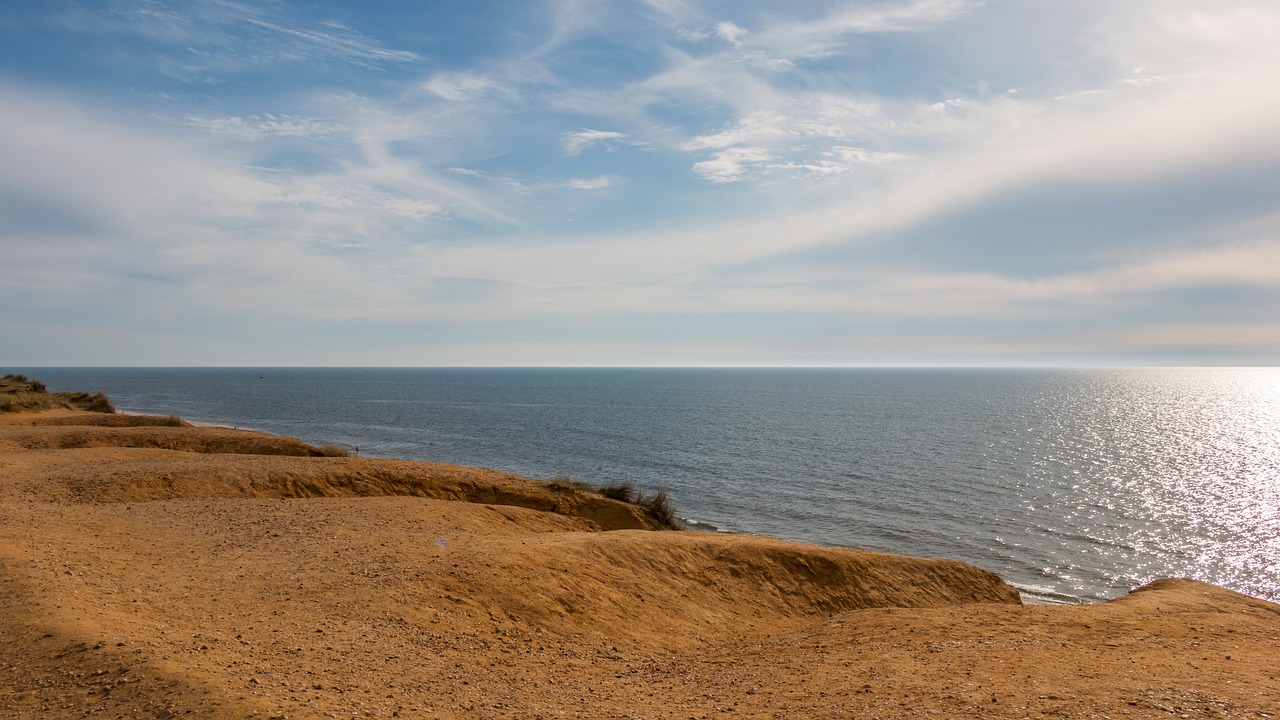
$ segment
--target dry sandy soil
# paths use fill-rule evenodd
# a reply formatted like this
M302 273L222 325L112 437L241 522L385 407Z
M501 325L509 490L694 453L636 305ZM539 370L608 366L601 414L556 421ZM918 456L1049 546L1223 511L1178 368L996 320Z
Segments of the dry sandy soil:
M0 718L140 717L259 718L401 717L488 718L1102 718L1280 717L1280 607L1197 582L1164 580L1107 604L1071 607L1026 606L995 575L958 563L798 545L766 538L654 530L635 507L569 488L555 488L501 473L425 463L324 457L298 441L221 428L139 426L126 416L52 411L0 416Z

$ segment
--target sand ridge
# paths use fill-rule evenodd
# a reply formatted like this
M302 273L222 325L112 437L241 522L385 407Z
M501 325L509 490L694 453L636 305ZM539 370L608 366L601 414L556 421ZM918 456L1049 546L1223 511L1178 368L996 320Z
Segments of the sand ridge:
M295 441L222 428L149 427L58 411L0 420L0 717L402 717L491 718L944 717L1271 717L1280 707L1280 606L1191 581L1163 581L1110 604L1075 607L1027 607L995 575L959 563L808 546L759 537L654 531L627 505L497 472L423 463L291 454Z

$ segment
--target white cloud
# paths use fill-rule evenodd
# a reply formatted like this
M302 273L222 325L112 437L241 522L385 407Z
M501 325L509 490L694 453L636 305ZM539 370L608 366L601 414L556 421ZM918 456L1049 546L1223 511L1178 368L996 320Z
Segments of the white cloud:
M817 160L807 163L791 162L772 165L771 169L787 170L802 176L829 178L840 176L861 168L898 162L908 158L900 153L876 152L854 147L834 146L830 150L819 152Z
M1279 52L1275 39L1280 30L1280 15L1273 4L1254 0L1222 0L1209 7L1193 0L1166 0L1162 2L1128 3L1111 8L1104 18L1093 25L1089 37L1089 51L1120 68L1137 68L1144 74L1191 74L1208 71L1252 71L1255 64L1273 62Z
M887 124L878 105L871 103L824 95L813 97L802 97L783 106L789 113L762 110L750 113L725 130L695 137L684 143L680 149L690 152L716 150L713 159L695 164L695 172L710 181L721 182L745 179L753 173L766 175L772 170L801 171L808 175L830 177L857 166L877 165L904 158L902 153L877 151L844 144L853 138L869 139L875 135L874 127Z
M447 215L500 218L465 191L371 146L362 160L339 173L262 172L237 145L206 146L187 142L175 134L130 128L72 104L0 85L0 202L26 202L54 214L80 218L70 235L53 225L47 242L32 244L19 235L0 231L0 244L28 248L21 262L7 265L5 276L38 277L39 268L58 268L67 278L90 272L95 279L59 289L58 293L143 292L134 276L156 277L183 287L181 297L166 299L173 312L219 307L230 313L255 305L307 316L332 311L328 288L358 288L374 297L402 298L377 270L357 269L328 254L344 247L364 247L385 253L420 236L425 225ZM68 255L67 248L83 244L85 250ZM342 312L364 314L347 306Z
M753 145L786 143L798 140L844 140L869 136L888 123L877 103L824 95L811 96L799 95L779 104L776 109L754 111L741 118L731 127L719 132L695 137L683 145L683 149L690 151L725 148L743 144Z
M717 24L715 32L717 36L735 46L740 45L740 39L747 35L748 31L732 22L728 21L724 21Z
M421 85L426 91L447 100L460 102L488 96L511 96L510 90L492 78L480 74L465 72L437 72Z
M743 144L773 141L788 134L788 118L776 112L756 111L739 120L733 127L719 132L695 137L682 145L682 150L695 151L707 149L724 149Z
M625 133L614 131L605 131L589 129L584 129L579 131L564 133L561 137L562 146L568 156L576 156L586 150L593 148L598 145L603 145L607 149L611 148L611 141L623 141L628 137Z
M576 189L589 190L605 189L616 185L618 181L616 177L605 175L590 179L574 179L569 181L569 186Z
M743 179L752 168L772 161L773 157L766 149L757 147L733 147L718 151L712 159L696 163L693 167L693 171L705 179L718 183L733 182Z

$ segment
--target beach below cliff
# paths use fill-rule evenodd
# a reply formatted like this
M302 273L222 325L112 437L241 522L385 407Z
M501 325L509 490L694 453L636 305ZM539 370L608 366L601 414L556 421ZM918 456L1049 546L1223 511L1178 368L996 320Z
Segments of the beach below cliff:
M1280 606L1191 580L1164 580L1106 604L1032 607L994 574L959 563L796 544L760 537L663 530L642 508L567 483L547 484L493 471L417 462L332 456L298 441L229 428L193 427L175 420L58 409L0 414L0 717L289 718L361 717L528 718L1270 717L1280 713Z

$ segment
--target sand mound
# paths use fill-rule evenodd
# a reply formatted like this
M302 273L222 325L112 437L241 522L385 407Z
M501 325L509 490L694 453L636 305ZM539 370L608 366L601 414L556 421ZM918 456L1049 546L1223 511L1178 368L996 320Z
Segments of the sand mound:
M154 418L128 415L128 426L99 425L98 414L60 412L33 414L0 425L0 450L29 451L21 473L11 471L9 481L0 483L0 496L59 502L136 502L161 499L213 497L297 498L328 497L410 496L523 507L588 519L600 529L659 529L640 507L567 486L547 485L504 473L439 464L354 458L326 458L318 449L296 440L229 428L154 426ZM0 455L1 478L7 461Z
M26 503L3 510L4 526L23 531L0 542L10 623L10 661L28 668L46 665L58 683L35 687L13 678L30 703L117 699L122 691L106 684L130 677L152 678L153 685L123 687L184 709L253 708L258 694L270 697L276 712L307 717L308 701L332 708L384 703L387 692L409 707L427 708L449 685L461 708L510 689L511 672L532 682L581 681L605 667L626 657L634 662L764 637L851 608L899 602L934 606L985 600L1017 602L1016 595L992 575L958 564L798 546L763 538L635 531L598 533L584 520L521 508L404 497L292 499L197 499L90 505ZM69 655L94 672L66 671L61 664ZM173 686L180 702L155 693Z
M314 457L322 454L317 448L293 439L276 437L248 431L209 427L125 426L88 426L60 424L5 427L3 435L9 446L27 450L44 449L117 448L150 448L202 454L221 453Z
M0 484L0 495L36 501L112 503L187 498L296 498L406 496L520 507L578 517L591 521L597 529L657 529L640 508L583 491L556 488L505 473L439 464L352 458L316 458L253 456L228 454L192 455L188 453L132 448L97 448L31 452L44 461ZM0 454L0 476L4 475L5 458Z
M1266 717L1280 705L1275 656L1280 636L1280 607L1199 583L1163 580L1111 604L1067 608L1022 606L1013 590L991 574L964 564L800 545L760 537L602 529L645 526L633 505L490 471L411 462L190 450L217 447L270 447L279 440L218 429L92 425L60 420L40 425L0 422L0 717L382 717L509 718L868 717Z
M526 618L538 626L563 632L588 632L633 645L683 647L775 630L786 622L855 609L878 607L935 607L974 603L1020 603L1018 594L993 574L963 564L800 545L760 537L628 532L600 534L554 534L514 544L485 563L486 571L475 576L470 585L482 596L501 597L502 588L516 582L520 592L501 607L507 617Z
M49 411L36 414L9 415L3 424L13 424L39 426L82 426L105 427L153 427L157 426L176 427L192 427L192 425L175 416L158 416L122 413L88 413L72 411Z

